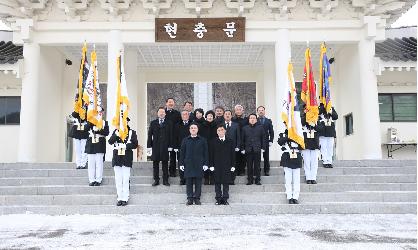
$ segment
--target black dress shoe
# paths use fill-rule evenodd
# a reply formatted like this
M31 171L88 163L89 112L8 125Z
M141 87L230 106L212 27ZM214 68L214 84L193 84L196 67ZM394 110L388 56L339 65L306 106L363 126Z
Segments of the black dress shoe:
M170 186L170 185L168 181L164 181L163 184L165 186Z
M87 166L81 166L80 169L87 169Z
M89 182L89 186L95 186L95 182L91 182L90 184Z
M152 186L158 186L159 185L159 181L155 180L152 184Z
M252 181L248 181L246 185L252 185L254 183Z
M298 200L297 199L293 199L293 204L299 204Z
M312 184L312 181L311 180L307 180L306 183L308 184Z
M195 199L194 202L195 205L201 205L201 203L200 199Z
M123 202L124 201L119 200L119 202L118 200L116 206L121 206Z
M329 168L333 168L333 165L332 164L328 164L329 166Z
M81 169L82 167L81 166L77 166L76 169Z
M223 205L229 205L228 201L226 200L224 200L223 203Z
M316 180L311 180L311 184L317 184Z
M100 186L101 184L101 182L95 182L95 186Z
M185 183L186 185L185 180L181 180L180 183L180 185L185 185Z
M217 201L216 200L215 205L222 205L222 201Z
M188 202L187 200L186 205L189 205L187 206L192 205L193 205L193 200L192 199L188 199Z
M126 206L128 203L128 201L122 201L121 207L122 206Z
M288 199L288 203L290 204L294 204L293 201L293 199Z
M260 181L256 181L255 184L256 185L262 185Z
M265 174L265 176L270 176L270 175L269 171L266 171Z

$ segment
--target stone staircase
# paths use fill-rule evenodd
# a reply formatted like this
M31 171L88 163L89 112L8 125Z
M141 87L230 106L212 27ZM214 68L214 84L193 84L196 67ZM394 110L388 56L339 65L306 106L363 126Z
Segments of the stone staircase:
M202 186L202 206L186 206L185 186L179 186L179 178L170 178L171 187L160 186L152 187L152 163L135 163L131 176L131 194L129 205L125 207L115 207L116 195L113 170L109 163L105 163L103 186L95 187L88 186L87 170L76 170L74 163L37 163L33 164L15 163L0 163L0 214L12 214L29 212L47 214L160 214L175 215L246 214L282 214L287 213L310 214L383 214L388 213L395 214L416 213L417 187L417 162L409 160L380 160L376 161L336 161L333 169L319 168L317 185L308 185L304 183L303 169L301 173L300 205L288 205L284 191L284 173L278 162L272 162L271 176L262 176L262 186L246 186L246 176L237 176L236 185L230 188L230 206L214 206L214 186Z

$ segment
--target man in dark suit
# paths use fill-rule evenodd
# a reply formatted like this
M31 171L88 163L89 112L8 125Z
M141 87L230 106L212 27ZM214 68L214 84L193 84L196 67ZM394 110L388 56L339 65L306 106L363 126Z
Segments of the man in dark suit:
M210 141L209 150L209 161L210 171L214 172L216 199L215 205L229 205L228 201L229 197L229 184L232 178L232 174L235 170L234 163L235 165L235 149L233 143L231 139L225 138L226 130L223 124L219 124L217 127L217 131L218 137L214 138Z
M242 153L245 153L247 161L247 171L248 181L247 185L252 185L254 182L254 175L255 177L255 185L261 185L260 178L260 168L261 154L265 151L266 147L265 142L264 129L261 125L257 124L257 118L256 114L250 114L249 117L249 124L243 128L242 135Z
M265 141L266 149L264 153L263 152L264 168L264 175L269 176L270 169L269 154L269 147L271 147L273 143L274 137L274 131L271 119L265 117L265 107L260 105L257 109L258 117L258 123L263 126L265 132L265 136L266 142Z
M244 116L244 109L242 105L238 104L234 106L234 112L235 116L232 119L232 121L238 124L240 132L242 132L243 127L247 125L248 125L248 118ZM236 175L245 175L246 159L245 155L241 154L240 152L236 152Z
M181 115L179 111L174 109L175 107L175 102L174 98L170 97L166 99L166 105L165 109L166 117L167 120L171 121L173 128L177 124L181 122ZM169 151L170 158L169 169L169 173L170 177L176 177L176 166L177 154L171 148ZM174 133L173 136L175 136Z
M220 106L217 106L215 109L215 117L214 119L217 124L225 122L224 121L224 115L225 111L224 107Z
M194 123L190 125L190 136L183 139L180 151L179 165L181 171L184 171L184 176L186 180L187 200L186 205L192 205L194 201L195 205L201 205L200 199L203 174L203 171L208 171L208 145L206 139L198 135L198 125Z
M169 153L170 151L174 152L172 139L173 127L172 122L166 118L165 108L160 107L157 114L158 118L152 121L149 126L147 144L147 153L151 158L153 162L153 171L154 183L151 185L155 186L159 185L159 162L162 161L163 181L163 185L168 186L170 185L168 181L168 167Z
M175 135L174 144L174 152L176 152L179 157L179 152L183 139L191 135L189 129L191 124L190 120L189 113L186 109L181 112L182 122L176 125L174 135ZM180 185L185 185L184 173L183 171L179 171L180 179Z
M240 151L241 141L241 132L239 126L239 124L232 121L232 111L230 110L225 110L224 115L224 120L223 124L225 125L226 129L226 138L231 139L233 143L235 152L239 152ZM233 174L230 185L234 185L235 178L235 174Z
M193 104L191 101L187 101L184 103L183 110L185 110L189 112L189 118L190 122L193 122L194 119Z

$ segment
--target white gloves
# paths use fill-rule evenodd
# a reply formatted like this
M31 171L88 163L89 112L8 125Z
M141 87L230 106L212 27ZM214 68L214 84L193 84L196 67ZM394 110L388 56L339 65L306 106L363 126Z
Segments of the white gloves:
M239 152L239 148L235 148L235 152Z
M168 148L169 153L170 152L173 151L173 148Z
M174 149L174 152L178 153L176 152L180 151L178 149Z
M152 154L152 148L147 148L147 156L151 156Z
M241 154L245 154L245 150L243 150L242 149Z
M116 130L115 134L117 134L115 135L119 137L120 133L119 135L119 130Z
M210 167L210 171L214 172L212 171L214 171L214 167Z
M235 171L235 167L231 167L231 172L234 172Z
M261 153L264 153L266 151L263 149L261 149Z
M93 131L97 132L98 130L99 129L95 126L93 126Z
M270 148L273 144L273 142L269 142L269 146Z
M203 168L204 171L207 171L208 170L208 166L204 165Z
M184 171L184 166L181 166L179 167L181 171Z

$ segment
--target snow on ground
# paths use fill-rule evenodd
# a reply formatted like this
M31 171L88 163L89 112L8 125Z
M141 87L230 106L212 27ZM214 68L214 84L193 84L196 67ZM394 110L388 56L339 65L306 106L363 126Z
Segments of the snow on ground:
M0 216L0 249L143 249L274 249L365 249L369 250L378 249L417 249L417 222L416 215L290 215L264 216L220 216L200 217L149 215L85 215L53 216L29 214L21 215L6 215Z

